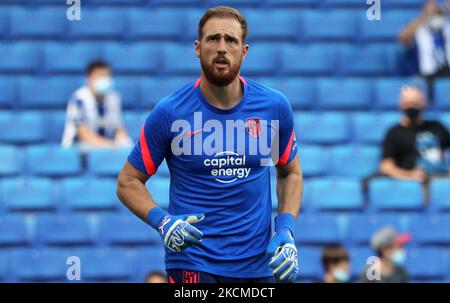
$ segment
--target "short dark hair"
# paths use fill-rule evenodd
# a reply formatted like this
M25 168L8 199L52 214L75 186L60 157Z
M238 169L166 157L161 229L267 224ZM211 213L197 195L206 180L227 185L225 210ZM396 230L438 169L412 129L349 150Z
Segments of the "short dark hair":
M347 251L342 245L338 244L333 244L325 247L322 253L322 264L326 272L327 271L328 271L331 265L337 264L344 261L349 261L349 255Z
M198 38L200 41L203 37L203 28L206 23L210 18L217 17L229 17L234 18L241 24L242 30L242 41L246 41L248 34L248 28L247 23L245 17L240 14L236 9L230 7L224 6L216 6L218 7L211 8L207 10L200 20L198 26Z
M102 68L109 69L111 69L110 68L109 64L104 61L100 60L97 60L90 62L87 68L86 72L88 76L91 75L94 70Z

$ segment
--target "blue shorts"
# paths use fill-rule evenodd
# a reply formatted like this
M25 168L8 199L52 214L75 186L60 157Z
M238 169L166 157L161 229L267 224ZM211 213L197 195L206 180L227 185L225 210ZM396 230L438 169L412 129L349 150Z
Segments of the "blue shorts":
M169 283L275 283L274 277L248 278L240 278L226 277L212 274L200 271L196 271L177 269L171 269L166 271L169 279Z

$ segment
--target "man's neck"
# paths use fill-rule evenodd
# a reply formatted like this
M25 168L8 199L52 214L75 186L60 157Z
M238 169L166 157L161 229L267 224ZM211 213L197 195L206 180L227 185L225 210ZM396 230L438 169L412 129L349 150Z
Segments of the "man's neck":
M407 117L405 116L401 119L400 124L401 125L405 127L414 126L412 125L418 126L422 124L423 124L424 121L420 118L413 122L413 121Z
M200 88L204 96L208 103L220 109L230 109L239 103L245 93L241 84L240 78L238 75L228 86L218 86L214 85L208 81L202 73Z

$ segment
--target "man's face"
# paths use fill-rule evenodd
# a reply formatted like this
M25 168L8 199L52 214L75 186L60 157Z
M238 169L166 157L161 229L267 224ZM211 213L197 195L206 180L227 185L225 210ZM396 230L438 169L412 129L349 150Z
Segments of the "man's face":
M109 68L105 68L101 67L103 68L98 68L94 69L88 77L87 80L89 86L95 93L99 93L97 91L99 80L102 80L106 78L111 79L112 75L112 73L110 69Z
M404 88L401 93L400 102L400 109L404 111L406 109L411 108L415 108L420 110L424 109L426 104L424 95L423 95L422 91L417 88L413 87L408 87L410 88Z
M229 84L236 78L239 73L241 64L245 57L248 50L248 45L244 45L242 39L242 26L236 19L225 17L221 18L213 17L206 22L203 28L203 36L201 41L196 40L195 45L196 55L200 58L202 69L207 79L213 84L219 86L225 86Z

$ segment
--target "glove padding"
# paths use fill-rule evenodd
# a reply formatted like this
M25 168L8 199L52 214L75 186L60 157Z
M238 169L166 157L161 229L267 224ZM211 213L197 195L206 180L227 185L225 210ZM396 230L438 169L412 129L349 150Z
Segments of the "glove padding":
M187 215L180 215L176 216L170 215L166 215L158 226L158 230L164 241L164 245L169 249L174 252L179 253L184 249L192 245L195 245L200 243L203 237L203 233L199 230L190 224L198 223L205 218L204 214L189 214Z
M279 282L295 282L297 278L298 272L298 255L296 247L290 231L288 229L277 232L270 242L267 251L268 254L271 258L269 265L272 270L275 280Z

